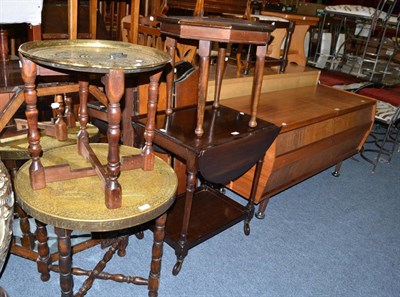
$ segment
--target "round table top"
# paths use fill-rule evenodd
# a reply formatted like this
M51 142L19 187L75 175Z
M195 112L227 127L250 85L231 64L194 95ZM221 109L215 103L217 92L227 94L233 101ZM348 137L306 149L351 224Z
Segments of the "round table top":
M59 69L93 73L108 73L110 69L122 69L126 73L133 73L149 71L161 68L171 60L169 54L154 48L124 42L104 40L82 40L55 40L33 41L22 44L19 48L19 52L25 57L38 64Z
M150 221L165 212L173 203L177 186L177 178L173 168L156 156L154 169L150 171L145 171L141 169L122 171L118 180L122 187L122 207L117 209L107 209L105 202L105 197L100 180L97 176L93 176L58 182L48 183L44 189L33 191L30 186L29 175L29 168L31 160L24 164L17 173L15 180L15 189L17 196L17 200L23 209L30 215L41 222L60 228L73 230L93 232L112 231L132 227ZM41 159L43 166L48 166L62 164L70 164L71 170L91 166L78 155L76 145L72 145L47 151ZM102 164L107 163L108 144L90 144ZM140 153L139 149L126 146L120 146L120 157Z
M28 139L27 134L22 134L16 136L5 138L0 139L0 158L4 160L26 160L31 159L28 150ZM77 135L80 129L78 121L75 128L68 128L68 139L65 141L59 141L55 138L50 136L45 135L43 131L41 134L40 143L44 152L52 149L75 144L77 140ZM88 124L86 129L89 134L90 139L93 140L98 136L99 131L97 127L91 124Z

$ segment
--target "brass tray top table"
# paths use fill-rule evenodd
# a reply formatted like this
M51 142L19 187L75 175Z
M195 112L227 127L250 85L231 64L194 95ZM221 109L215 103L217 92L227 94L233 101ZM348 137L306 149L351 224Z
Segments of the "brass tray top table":
M58 267L47 263L48 251L46 236L40 227L37 236L40 242L38 266L44 280L50 278L49 270L60 271L61 296L73 296L73 283L71 270L78 270L80 274L89 276L76 296L83 296L90 288L95 278L103 278L143 285L148 285L149 296L157 296L158 285L160 273L166 211L173 203L177 185L176 175L171 167L156 156L153 170L149 171L138 169L122 171L119 180L124 189L122 206L117 209L108 209L104 203L101 187L95 185L100 183L96 176L90 176L74 180L60 181L48 184L45 188L32 191L29 182L31 160L24 164L18 172L15 181L15 186L18 201L23 209L30 215L41 222L54 226L58 240L58 247L60 255ZM119 249L119 255L124 254L124 248L118 240L93 270L87 271L77 268L71 269L71 234L72 230L95 232L104 232L125 229L148 222L157 217L154 229L154 241L149 279L108 274L102 271L114 252ZM74 169L86 168L90 163L76 154L76 146L72 145L50 150L41 159L43 166L52 166L69 162ZM108 144L92 144L93 149L102 164L107 162ZM139 153L138 149L126 146L120 146L121 157Z
M11 177L14 178L18 168L22 163L30 159L30 156L28 150L28 144L27 133L23 130L24 134L19 134L20 132L16 131L16 126L8 127L0 133L0 158L6 165L11 174ZM21 210L19 205L15 203L15 212L18 214L21 233L21 237L19 241L14 233L14 239L11 248L11 253L36 261L38 255L35 249L35 234L31 230L29 219L25 212ZM69 145L76 144L77 134L79 127L75 127L73 128L68 128L68 139L65 141L59 141L53 137L45 134L41 135L41 141L42 149L44 153L51 149L58 148ZM93 141L98 138L98 128L88 123L87 130L89 135L89 139ZM86 241L77 247L76 246L75 251L95 245L95 240L90 243ZM58 253L52 253L50 257L52 262L53 259L58 257ZM7 132L10 132L8 137Z
M242 19L210 17L192 17L165 16L159 17L161 33L167 35L166 44L168 52L174 57L177 38L195 40L199 40L199 49L198 53L200 57L199 66L199 79L197 119L197 124L195 130L196 136L202 136L204 132L203 127L205 105L206 101L210 59L211 46L211 42L249 44L253 44L257 45L256 58L256 62L251 100L252 100L251 118L249 122L249 127L255 127L257 124L256 120L257 108L261 90L267 45L271 33L275 28L273 25L264 23L248 21ZM219 108L219 95L225 66L226 46L219 47L216 75L216 95L214 101L214 107ZM172 95L173 73L171 70L167 75L168 94L167 95L167 114L172 113ZM172 65L171 69L174 69L174 59L172 59Z
M105 203L109 209L121 207L122 188L118 181L118 176L121 170L139 168L146 170L152 170L154 161L154 154L152 148L152 142L157 101L159 79L164 65L171 60L168 54L153 48L115 41L89 40L50 40L24 43L20 46L19 51L22 64L22 75L25 89L26 115L28 122L28 128L29 150L32 160L30 168L30 183L33 190L45 188L48 183L91 175L98 175L104 189ZM37 64L58 71L70 72L80 75L77 91L79 92L80 104L79 116L80 128L77 141L77 152L84 158L91 161L92 166L78 171L70 170L68 163L48 168L43 167L40 156L42 149L37 125L38 113L35 81L37 73ZM150 77L148 108L148 120L145 133L146 145L140 154L120 160L118 147L120 139L120 131L121 111L120 102L125 90L125 75L147 72ZM108 107L108 129L107 133L109 146L107 165L102 165L89 145L88 133L86 129L88 121L88 111L87 104L89 92ZM89 86L88 75L95 73L102 74L102 82L105 87L105 94L98 88L94 86Z

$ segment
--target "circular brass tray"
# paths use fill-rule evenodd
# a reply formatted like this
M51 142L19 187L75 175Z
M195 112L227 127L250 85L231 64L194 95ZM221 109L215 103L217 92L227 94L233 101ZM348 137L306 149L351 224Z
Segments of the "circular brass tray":
M125 73L134 73L154 70L160 68L170 61L170 57L168 53L149 47L128 43L115 41L101 40L46 40L44 41L33 41L22 44L19 48L19 52L25 57L40 65L67 70L96 73L108 73L109 69L123 69Z

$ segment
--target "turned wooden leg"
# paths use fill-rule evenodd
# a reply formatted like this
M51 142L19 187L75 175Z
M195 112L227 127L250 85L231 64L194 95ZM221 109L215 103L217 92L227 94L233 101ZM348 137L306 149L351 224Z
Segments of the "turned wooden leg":
M122 112L122 143L127 146L134 146L134 131L132 123L132 118L134 111L134 99L135 93L134 95L135 88L131 87L125 89L125 104L124 108Z
M128 246L129 240L129 236L121 236L119 239L119 243L117 249L118 247L118 256L123 257L126 255L126 247Z
M176 40L170 37L167 37L166 40L165 44L167 51L171 57L170 68L166 76L167 88L167 101L166 114L168 115L172 113L173 103L173 88L174 78L175 60Z
M38 120L37 97L36 87L35 82L37 74L37 68L36 64L20 55L20 59L22 63L22 70L21 72L24 83L24 94L26 106L25 114L27 119L28 127L28 139L29 143L28 150L32 160L29 170L31 187L35 190L45 188L46 185L45 178L44 168L41 163L40 159L40 155L42 151L42 148L40 144L40 134L38 128Z
M152 258L150 272L148 282L148 291L149 289L148 297L158 297L158 291L160 279L161 265L163 251L163 242L165 235L165 223L167 218L167 214L165 213L158 218L157 218L155 222L152 252Z
M259 101L260 99L263 76L264 70L265 60L267 45L263 45L258 47L257 45L255 70L254 74L251 99L252 100L251 111L251 118L249 124L250 127L258 126L256 120Z
M172 274L176 276L180 272L184 259L188 253L187 240L191 211L192 203L197 180L197 163L196 158L187 160L187 179L186 184L185 205L180 236L178 243L179 248L176 248L175 253L177 256L177 261L173 268Z
M142 151L143 160L143 164L142 168L147 171L154 169L154 157L155 159L153 148L153 143L155 127L155 119L157 110L157 106L159 91L159 82L162 72L158 72L150 76L149 92L147 112L147 118L145 130L144 135L145 140L145 144Z
M222 82L226 66L226 44L220 44L219 47L217 64L215 78L215 87L214 100L213 107L218 109L219 105L220 95L222 84Z
M105 92L109 102L107 115L108 127L107 135L108 139L108 152L107 175L105 189L105 201L107 208L112 209L121 207L122 203L122 191L121 186L118 181L118 177L120 172L119 147L121 114L120 101L124 93L125 74L123 70L115 70L111 69L107 75L103 76L102 82L105 86Z
M35 249L34 248L35 235L31 232L30 227L29 218L27 214L22 209L18 204L15 204L14 207L20 221L20 228L22 233L21 244L24 248L31 250Z
M204 134L203 126L205 106L207 97L207 93L209 70L209 66L211 43L210 41L206 41L200 40L199 43L199 49L198 53L200 58L199 59L199 85L198 94L197 117L197 125L195 130L195 134L200 137Z
M50 258L50 254L48 244L48 239L46 225L36 220L36 224L37 228L36 231L36 235L38 242L38 249L37 268L39 273L42 281L46 281L49 280L50 276L49 272Z
M70 236L72 231L59 228L55 228L55 232L57 236L58 241L59 261L59 271L60 279L61 297L73 297L73 279L71 271L72 264L71 247L71 240Z
M244 231L245 235L249 235L250 233L250 222L254 214L254 202L261 173L264 157L264 155L256 164L256 166L254 175L252 183L251 191L248 203L246 207L247 209L247 216L245 220L244 221Z
M79 116L80 130L77 137L77 144L78 152L80 155L84 155L84 145L89 143L89 135L87 131L87 126L89 118L88 114L88 110L87 106L89 90L89 83L86 81L79 81L79 98L80 102L78 116Z

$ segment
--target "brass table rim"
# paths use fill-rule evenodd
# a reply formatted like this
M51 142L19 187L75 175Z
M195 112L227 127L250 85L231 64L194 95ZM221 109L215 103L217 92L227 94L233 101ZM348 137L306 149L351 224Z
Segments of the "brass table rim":
M19 47L19 54L40 65L51 67L59 70L64 70L93 73L107 73L112 69L116 70L118 69L122 70L126 73L137 73L147 71L157 70L161 68L171 60L169 54L160 50L153 48L125 42L104 40L46 40L42 41L32 41L24 43Z
M93 199L85 196L94 195L99 198L89 205L85 204L81 206L74 202L74 196L69 201L69 205L60 205L64 202L55 200L70 199L64 193L57 196L51 194L60 188L67 187L66 181L48 184L45 189L33 191L30 186L28 170L31 161L26 162L19 170L15 179L15 189L17 196L17 200L23 209L34 218L46 224L56 227L70 230L100 232L114 231L131 227L145 223L163 214L174 202L177 185L177 177L172 168L160 158L156 157L154 170L145 172L141 168L122 172L119 180L122 184L123 202L122 208L110 210L106 208L104 202L104 194L99 197L100 184L89 184L97 182L98 176L89 177L91 180L84 181L83 187L93 189L93 193L79 191L78 198L85 199ZM134 182L132 175L159 177L162 184L154 184L158 181L148 182L155 187L149 190L151 194L158 189L162 189L163 193L156 193L156 197L144 198L149 204L147 209L140 209L134 200L125 207L124 199L135 199L135 193L129 187L129 194L133 192L133 197L124 197L124 188L127 189L127 179L130 187ZM45 156L63 154L60 158L68 158L66 151L76 150L76 145L49 150L41 159L45 167L48 162ZM123 156L140 152L140 150L132 147L120 146ZM90 144L98 154L100 146L105 151L104 156L106 156L107 144ZM85 218L90 216L91 211L101 215L101 219ZM147 188L138 190L146 193ZM140 180L140 184L146 184L144 180ZM77 183L74 179L72 186ZM76 158L82 158L79 154ZM51 185L54 185L52 190Z

